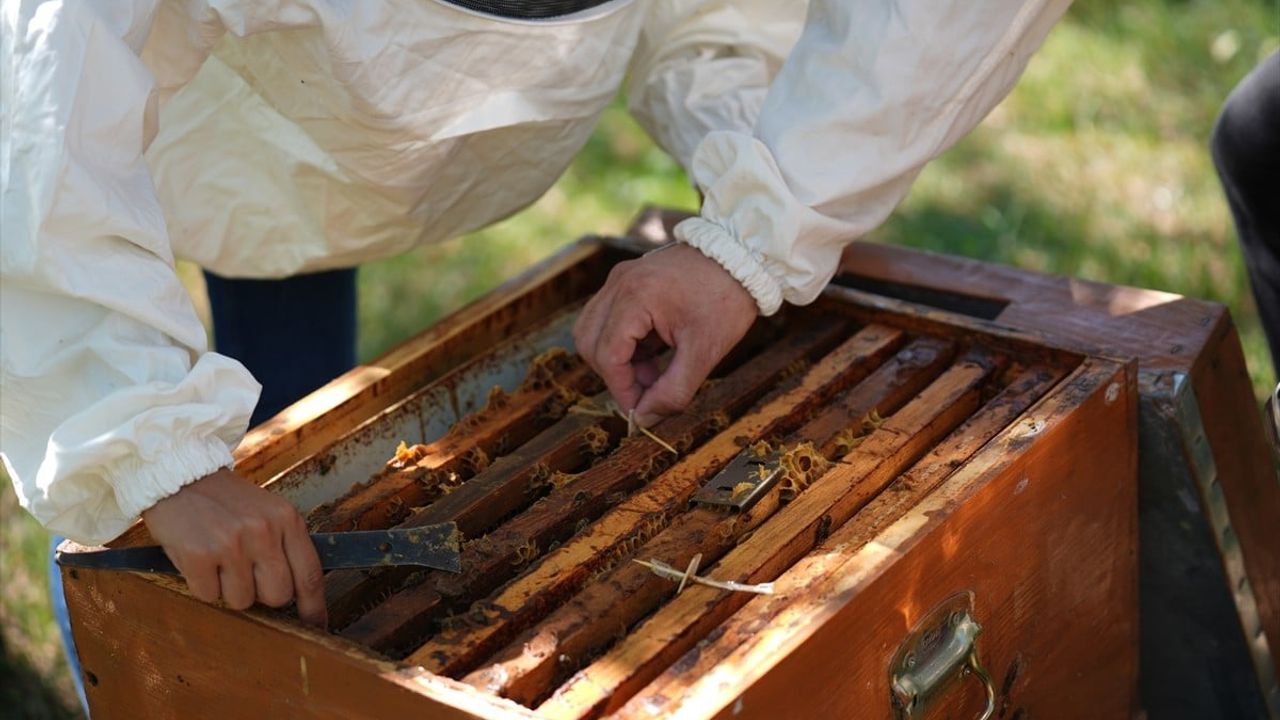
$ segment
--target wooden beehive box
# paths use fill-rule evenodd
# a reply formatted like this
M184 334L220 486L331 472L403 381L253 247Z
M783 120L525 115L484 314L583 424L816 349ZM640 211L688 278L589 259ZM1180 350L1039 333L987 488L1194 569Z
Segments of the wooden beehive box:
M466 538L463 574L341 571L326 577L333 626L328 634L303 626L284 611L235 612L199 603L173 578L89 570L63 571L93 717L469 717L888 717L904 713L908 687L923 688L912 715L976 717L991 697L999 717L1128 717L1136 706L1138 635L1137 517L1138 365L974 318L833 285L818 303L759 323L685 412L653 428L678 454L599 413L601 383L568 352L573 315L613 265L637 251L630 242L585 240L370 364L351 371L250 434L237 454L238 471L296 502L319 531L456 520ZM788 476L741 514L687 503L703 481L761 440L784 455ZM700 553L699 576L774 585L769 596L676 584L631 561L657 559L682 569ZM116 544L146 542L137 527Z

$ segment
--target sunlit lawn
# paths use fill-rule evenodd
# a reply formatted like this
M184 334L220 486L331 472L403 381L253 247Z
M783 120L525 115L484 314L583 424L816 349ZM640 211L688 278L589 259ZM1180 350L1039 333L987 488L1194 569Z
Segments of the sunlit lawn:
M969 255L1039 270L1172 291L1227 303L1240 328L1257 395L1275 384L1231 224L1206 149L1213 120L1228 91L1263 56L1280 46L1280 3L1255 0L1168 2L1078 2L1032 63L1017 90L975 133L925 171L908 200L874 239ZM653 146L617 103L605 115L594 138L563 179L536 204L512 218L471 236L366 266L360 273L361 358L370 358L582 234L620 232L637 209L645 203L692 207L697 199L678 167ZM3 647L0 716L65 717L72 705L45 597L45 533L16 507L10 490L0 502ZM183 275L198 292L198 273L187 266Z

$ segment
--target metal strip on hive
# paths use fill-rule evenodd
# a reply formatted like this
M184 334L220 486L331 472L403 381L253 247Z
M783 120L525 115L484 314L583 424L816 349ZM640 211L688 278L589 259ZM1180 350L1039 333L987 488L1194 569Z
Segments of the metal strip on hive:
M732 508L740 511L748 509L781 479L780 452L772 451L762 456L749 449L739 454L721 471L695 493L690 500L699 504Z
M1233 527L1191 379L1183 372L1143 373L1139 377L1143 387L1140 435L1143 444L1141 474L1144 509L1141 530L1153 537L1141 543L1143 584L1143 656L1161 660L1149 664L1170 674L1147 680L1156 684L1142 693L1149 700L1169 696L1170 686L1190 688L1203 681L1222 687L1218 701L1231 707L1197 708L1184 707L1186 698L1170 697L1168 710L1190 718L1197 711L1280 717L1280 690L1253 589L1246 574L1240 546ZM1166 627L1161 618L1169 602L1186 604L1172 611L1177 627ZM1243 641L1247 662L1231 647ZM1191 581L1199 587L1190 596L1182 592ZM1188 642L1201 649L1196 653L1184 649ZM1208 537L1198 534L1202 526Z

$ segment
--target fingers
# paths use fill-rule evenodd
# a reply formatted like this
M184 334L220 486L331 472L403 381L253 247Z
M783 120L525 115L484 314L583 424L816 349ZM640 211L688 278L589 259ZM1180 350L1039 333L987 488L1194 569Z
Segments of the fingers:
M637 302L636 260L619 264L613 268L604 286L585 306L574 327L575 344L581 357L600 375L617 404L625 411L634 408L646 384L656 379L653 362L646 359L653 353L646 348L637 353L638 345L648 337L654 329L651 317L644 303ZM640 362L633 364L633 357L638 354Z
M663 371L662 362L660 358L662 351L666 349L666 345L655 332L651 332L647 337L638 344L631 363L634 370L636 383L643 388L650 388L657 380Z
M636 370L632 363L638 343L646 338L653 329L652 319L645 310L637 306L614 303L610 316L600 333L594 352L596 370L604 380L609 390L621 408L626 411L636 407L644 388L637 381Z
M282 529L264 519L254 519L248 554L251 562L257 602L273 607L282 607L292 600L294 592L291 570L285 554Z
M258 602L278 608L296 597L300 616L307 622L323 625L327 619L323 596L322 570L304 521L292 504L244 480L227 469L202 478L143 512L148 528L186 579L193 595L206 603L221 599L232 609L244 610Z
M698 388L713 368L718 359L714 353L708 351L704 343L699 342L696 335L684 335L677 341L675 355L670 365L642 395L636 408L636 421L646 427L652 426L664 417L684 410L692 400Z
M221 598L221 587L216 556L211 552L189 551L182 554L166 546L165 551L186 581L193 596L206 603L213 603Z
M252 606L256 596L256 592L251 563L242 562L232 562L219 566L219 576L222 598L228 607L238 610L245 610Z
M647 426L686 407L701 383L719 360L744 334L758 313L754 299L728 272L698 250L677 245L669 250L615 265L602 289L588 302L573 329L578 352L602 378L623 411L635 409L638 420ZM655 344L676 347L676 358L664 372L657 356Z
M306 623L321 627L327 626L327 611L324 598L323 573L317 553L308 533L304 521L295 513L298 522L286 529L283 539L283 545L289 568L299 617Z
M593 355L599 336L613 299L613 286L610 284L616 272L612 272L604 287L587 302L574 324L573 333L576 348L579 354L594 368Z
M254 576L255 561L269 529L265 522L258 522L256 518L233 518L220 529L210 533L217 547L218 573L222 598L228 607L241 611L252 606L257 598L257 583Z

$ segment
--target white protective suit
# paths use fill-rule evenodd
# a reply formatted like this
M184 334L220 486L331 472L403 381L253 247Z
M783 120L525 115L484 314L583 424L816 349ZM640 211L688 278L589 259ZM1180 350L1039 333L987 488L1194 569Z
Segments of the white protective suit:
M630 108L660 144L684 164L706 196L703 215L679 225L676 235L724 265L753 295L763 313L812 300L833 274L842 246L879 224L898 203L923 165L967 132L1003 97L1070 0L813 0L807 14L803 0L615 0L575 15L537 22L498 18L433 0L4 0L0 103L3 109L0 324L0 454L22 504L50 529L91 544L111 539L155 502L230 462L260 389L240 363L212 352L174 268L175 255L228 277L274 277L352 265L480 228L529 204L550 186L586 141L598 116L627 77Z

